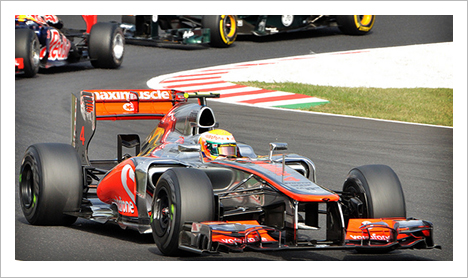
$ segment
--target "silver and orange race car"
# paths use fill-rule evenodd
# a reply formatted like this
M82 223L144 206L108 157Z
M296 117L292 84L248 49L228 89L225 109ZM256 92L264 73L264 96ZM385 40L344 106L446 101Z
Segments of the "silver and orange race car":
M25 218L33 225L72 225L78 217L103 223L113 222L124 228L133 228L142 233L152 233L158 249L165 255L176 256L186 252L211 254L223 251L307 249L346 249L374 252L382 252L406 248L425 249L438 248L433 239L433 226L431 222L407 217L404 195L400 181L392 169L384 165L369 165L357 167L351 170L344 181L342 191L334 192L316 182L316 168L312 160L301 155L285 153L287 143L270 143L268 155L258 156L251 146L237 142L231 134L221 132L213 110L207 106L207 99L220 96L213 93L188 93L172 90L84 90L78 96L72 95L72 144L44 143L32 145L26 151L20 168L19 197ZM158 124L142 143L136 134L118 134L116 160L89 160L88 146L96 131L97 121L114 120L143 120L158 119Z
M99 68L119 68L123 60L125 39L123 33L118 24L107 22L97 22L97 15L84 15L82 16L86 24L86 30L82 30L63 28L63 23L57 16L51 15L15 15L15 73L21 74L27 77L32 77L36 75L40 68L47 68L61 66L86 60L90 60L93 66Z

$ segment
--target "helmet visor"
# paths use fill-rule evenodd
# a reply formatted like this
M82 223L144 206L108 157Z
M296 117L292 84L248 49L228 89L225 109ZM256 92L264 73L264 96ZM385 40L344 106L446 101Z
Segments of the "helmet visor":
M218 145L218 155L231 157L232 156L237 156L237 145L235 144L229 143L227 144L222 144Z

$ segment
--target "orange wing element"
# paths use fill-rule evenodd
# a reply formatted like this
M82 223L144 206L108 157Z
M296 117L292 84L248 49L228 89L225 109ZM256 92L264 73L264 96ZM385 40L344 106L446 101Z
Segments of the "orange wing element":
M370 248L415 248L419 249L432 248L440 248L440 246L434 245L433 236L433 226L431 222L417 219L391 218L380 218L376 219L350 219L349 222L345 240L345 245L363 249Z
M395 230L396 220L405 220L403 219L350 219L346 235L346 241L355 241L368 240L379 241L388 243L396 241L394 229Z
M245 220L243 221L228 221L222 222L218 221L195 223L192 224L192 231L198 231L200 228L196 225L205 225L210 226L212 233L212 241L228 245L235 245L242 249L246 247L247 244L279 242L270 235L269 232L274 229L261 225L255 220Z
M178 91L166 90L90 90L82 91L94 94L96 113L96 120L119 120L156 119L161 119L174 106L175 102L185 101L183 94L177 95Z

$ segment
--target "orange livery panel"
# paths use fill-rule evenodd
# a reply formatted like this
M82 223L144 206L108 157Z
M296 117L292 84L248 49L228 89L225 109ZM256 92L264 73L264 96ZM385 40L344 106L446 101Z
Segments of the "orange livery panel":
M111 120L131 118L148 119L152 118L159 119L163 117L174 105L174 95L172 91L164 90L88 90L84 91L94 94L96 109L96 118L99 120Z
M134 217L138 216L138 212L135 203L136 190L135 171L134 172L135 167L133 161L129 159L116 167L104 177L102 181L98 184L97 191L98 198L103 202L109 204L115 204L120 214Z

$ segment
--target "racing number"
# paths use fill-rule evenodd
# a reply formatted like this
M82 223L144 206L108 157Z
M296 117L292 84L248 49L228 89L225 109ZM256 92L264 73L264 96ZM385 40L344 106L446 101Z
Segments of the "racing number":
M84 127L85 126L83 126L80 133L80 140L82 141L82 145L86 144L85 143L85 142Z

